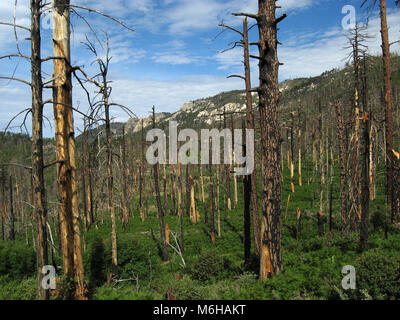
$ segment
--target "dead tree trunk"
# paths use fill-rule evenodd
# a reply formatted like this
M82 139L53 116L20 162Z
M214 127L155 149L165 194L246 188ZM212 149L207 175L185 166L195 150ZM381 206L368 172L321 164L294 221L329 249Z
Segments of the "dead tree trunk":
M93 212L92 196L91 177L90 158L88 148L88 128L86 124L87 119L84 119L83 148L84 157L83 162L83 178L84 204L85 226L86 232L88 231L92 222Z
M144 126L143 119L141 119L141 159L139 169L140 170L139 175L139 200L140 214L142 222L144 222L145 218L144 205L143 197L145 182L145 163L144 142Z
M254 117L252 104L251 81L250 61L249 56L249 49L248 28L247 17L245 17L243 23L243 35L244 57L245 78L246 86L246 128L249 130L254 130ZM255 253L258 258L260 255L260 243L261 239L260 234L260 222L258 208L257 183L257 174L255 154L251 155L248 155L253 157L255 163L253 172L251 174L251 198L252 212L253 226L254 248Z
M12 177L10 174L9 181L9 192L10 210L10 224L9 239L11 240L15 240L15 224L14 207L13 192Z
M247 175L243 177L243 188L244 210L243 214L244 218L244 235L243 239L244 249L244 260L246 265L250 263L251 240L251 222L250 213L251 191L251 176ZM245 146L244 148L243 147L245 153Z
M159 178L159 163L155 163L153 168L154 176L155 188L157 205L158 211L158 215L160 227L160 233L162 245L162 257L164 261L168 261L169 259L169 254L167 245L166 238L164 223L164 216L163 209L161 201L160 189ZM155 127L156 122L155 117L155 108L153 105L153 130Z
M126 227L129 222L130 217L129 216L129 211L127 203L127 173L126 156L126 152L125 131L125 127L123 127L122 140L122 160L121 158L122 166L122 193L123 215L123 227L126 228Z
M189 179L190 199L189 197L190 207L190 217L193 225L195 225L197 222L196 212L195 201L195 194L193 177L191 175L189 178Z
M279 18L275 18L276 5L275 0L258 0L259 11L257 15L251 14L236 14L243 15L256 19L259 27L259 55L260 85L257 90L259 94L259 102L261 137L262 155L261 161L262 167L262 178L263 186L262 209L263 213L262 226L262 237L260 255L260 281L270 277L282 270L281 243L281 180L280 147L280 133L278 111L278 100L279 96L278 77L279 62L277 55L277 24L287 16L285 15Z
M164 200L164 214L167 214L168 210L168 202L167 185L167 179L166 166L164 163L163 168L163 194Z
M294 175L294 114L292 111L291 115L290 134L290 167L291 187L291 192L293 193L295 192Z
M398 222L394 214L395 205L393 202L393 194L394 190L393 185L393 166L394 160L392 150L394 149L393 130L392 92L391 70L390 53L390 48L388 30L386 12L386 0L380 0L380 17L381 23L382 53L384 77L384 94L385 116L385 125L386 147L386 168L387 190L387 200L389 211L391 214L392 223Z
M111 233L112 255L112 272L114 276L118 273L117 244L116 224L115 213L115 209L113 199L113 173L112 166L113 160L112 139L110 118L110 114L109 109L110 109L109 100L109 89L107 83L107 69L102 70L103 84L102 92L103 96L103 100L105 113L105 121L106 141L107 163L107 178L108 200L108 208L111 220Z
M297 209L297 230L296 235L297 233L297 238L300 238L302 231L302 226L301 222L302 216L302 212L298 207Z
M5 182L6 184L5 178L6 180L4 169L3 167L1 170L1 178L0 176L1 182L1 191L2 195L1 214L1 224L2 236L2 240L4 241L6 237L5 234L5 221L7 213L7 202L5 188Z
M324 152L323 129L323 118L321 106L321 102L319 102L319 145L320 151L319 155L320 165L320 204L319 211L317 215L318 221L318 232L319 236L323 236L324 234L324 216L323 195L325 183L324 160Z
M233 210L232 209L231 192L231 188L230 173L231 169L230 165L224 165L224 172L226 188L227 198L227 206L229 211ZM226 118L226 109L224 106L224 115L223 113L224 121L224 129L227 129Z
M231 123L232 143L232 165L229 166L229 171L228 173L233 175L233 184L234 202L234 206L233 206L235 209L238 203L238 199L237 182L237 177L234 173L235 161L235 152L234 133L234 125L233 114L231 114ZM220 231L219 234L220 236Z
M395 209L396 218L398 219L400 214L400 154L397 152L393 150L394 158L395 162L393 167L394 171L394 202L396 206Z
M338 102L336 105L337 120L338 134L338 142L340 170L341 190L341 231L343 236L347 232L348 220L348 206L347 177L346 154L346 144L344 128L344 122L342 108L341 104Z
M210 210L211 230L211 242L214 243L215 243L216 239L215 238L215 214L214 209L215 209L214 190L214 184L212 176L211 178L210 176L209 194L210 192L209 200Z
M190 187L189 170L189 164L186 164L185 173L186 173L185 178L185 193L186 193L185 197L186 203L185 201L186 207L186 216L190 216Z
M182 191L182 182L181 165L179 161L178 162L177 166L178 184L178 209L177 207L178 212L180 228L180 243L182 252L184 252L184 241L183 222L183 210Z
M362 83L362 96L363 118L361 126L361 152L362 150L361 159L361 177L360 181L361 185L361 210L360 233L360 250L362 251L367 248L368 244L368 227L369 205L370 194L369 177L369 165L370 140L369 142L370 134L370 122L368 109L367 84L366 68L365 55L364 56L364 63Z
M76 284L76 289L75 298L82 298L85 285L84 278L79 223L79 216L76 177L75 150L73 117L72 106L72 88L70 58L70 0L55 0L53 14L53 48L54 56L59 58L54 59L54 75L53 96L56 137L57 159L59 162L57 166L58 178L59 201L62 205L59 206L62 250L64 265L64 271L68 279L73 280Z
M36 252L37 258L37 295L39 300L49 300L49 291L43 289L41 284L42 280L42 267L48 264L47 233L46 225L47 215L47 205L45 189L43 169L44 165L43 154L43 132L42 128L43 118L43 106L42 93L43 87L42 82L41 59L40 11L41 0L31 0L31 62L32 66L31 70L32 82L32 176L32 193L33 217L36 222L37 230L37 248Z

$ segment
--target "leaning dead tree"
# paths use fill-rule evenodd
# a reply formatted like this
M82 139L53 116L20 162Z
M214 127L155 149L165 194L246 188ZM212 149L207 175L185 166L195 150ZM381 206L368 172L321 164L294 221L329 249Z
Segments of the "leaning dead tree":
M258 0L258 6L259 10L257 14L237 13L233 15L244 16L256 19L259 31L259 40L257 44L259 51L259 56L256 58L259 60L260 82L260 86L254 90L259 93L259 103L261 138L261 145L262 151L261 155L262 177L262 210L263 214L262 223L262 229L260 255L260 280L263 280L274 275L282 270L281 243L281 188L280 135L278 111L278 100L279 96L278 75L279 63L277 53L278 40L277 37L277 24L286 18L286 14L276 19L276 0Z

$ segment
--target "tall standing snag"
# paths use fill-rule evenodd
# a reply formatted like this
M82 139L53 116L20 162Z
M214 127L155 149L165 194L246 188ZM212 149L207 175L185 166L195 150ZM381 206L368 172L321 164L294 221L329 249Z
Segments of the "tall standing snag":
M57 163L58 187L60 204L59 209L62 254L64 263L64 272L67 276L67 278L74 281L76 285L76 289L75 298L83 297L82 293L85 286L84 279L80 234L76 174L75 153L74 130L72 103L72 87L70 61L70 0L54 0L53 21L54 19L53 34L53 50L54 56L58 58L54 60L54 75L53 92L54 112L56 136Z
M279 63L277 55L277 24L287 16L285 15L279 18L275 18L276 4L276 0L258 0L259 11L257 15L251 14L233 14L236 15L244 15L256 19L258 23L259 33L259 57L253 57L259 59L260 85L257 91L259 95L259 102L261 137L262 156L261 156L263 191L262 194L262 209L263 213L260 258L260 280L262 281L282 270L281 243L281 191L280 132L278 114L278 101L279 97L278 76Z
M160 227L160 234L162 243L162 247L161 249L162 253L162 257L164 261L168 261L169 259L169 255L167 243L166 238L164 223L164 218L163 207L161 201L160 189L159 176L159 163L155 163L153 167L154 176L155 184L156 199L157 203L158 215ZM152 121L153 125L153 130L155 127L156 118L155 115L155 108L153 105Z
M388 207L391 213L392 224L397 219L395 212L396 206L393 195L394 191L393 184L393 165L395 160L392 151L394 149L393 130L393 117L392 106L393 102L392 91L391 70L390 53L390 48L388 30L386 12L386 0L380 0L380 17L381 23L382 53L384 77L384 96L385 118L386 151L386 168L387 190L387 199Z
M245 80L246 98L246 128L249 130L254 130L254 120L251 81L250 59L248 29L248 20L246 15L243 20L243 32L224 24L219 25L236 32L242 36L242 41L235 43L243 46L244 52L244 68L245 76L237 75L232 75L227 78L231 78L235 77ZM259 257L260 253L260 226L258 208L257 185L257 174L256 165L254 165L254 169L251 175L251 194L252 216L253 224L254 246L256 256ZM251 154L247 157L253 157L255 162L255 155Z
M127 201L128 203L127 194L127 173L126 156L126 152L125 131L125 127L123 127L122 140L122 160L121 158L122 166L122 192L123 212L123 225L125 229L126 227L129 222L129 211Z
M342 108L341 104L336 102L337 123L338 131L339 156L340 170L341 192L341 232L343 236L347 232L348 220L348 203L347 180L346 152L346 147L345 132Z

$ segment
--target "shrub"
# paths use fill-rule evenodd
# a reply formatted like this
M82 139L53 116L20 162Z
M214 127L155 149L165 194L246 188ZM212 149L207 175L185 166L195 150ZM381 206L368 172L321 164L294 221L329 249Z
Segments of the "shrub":
M387 218L385 217L385 213L382 211L375 211L371 216L371 222L375 231L385 227L385 225Z
M356 269L356 274L358 297L364 298L360 295L362 291L367 292L371 297L376 298L400 299L400 256L376 250L372 250L362 255L362 256L357 262L355 267Z
M147 242L139 242L132 234L122 234L117 238L118 258L118 276L121 278L132 278L133 273L137 274L141 283L150 279L150 274L159 272L161 259L152 253L153 249ZM107 274L112 271L111 248L111 241L108 239L106 240L96 237L90 243L88 252L85 258L86 270L90 284L91 289L98 287L105 283L107 279Z
M222 257L217 251L211 250L213 251L203 251L195 262L188 266L188 271L191 276L194 280L205 281L209 280L213 277L221 276L225 272L230 270L230 262Z
M153 253L153 243L143 242L139 242L132 234L124 234L119 237L118 242L118 271L120 276L124 278L131 278L133 273L137 274L141 282L144 280L149 280L152 274L157 273L160 268L161 259Z
M105 246L101 238L94 238L89 250L88 274L89 283L90 289L100 286L105 283L107 278L106 273L106 265Z
M161 298L154 293L149 291L141 291L137 292L135 287L119 287L115 288L111 287L103 286L97 289L93 296L93 299L98 300L153 300L157 299L160 300Z
M207 299L207 295L208 289L204 287L202 287L200 283L191 279L187 276L184 276L182 280L174 281L171 286L172 291L175 296L180 300L203 300Z
M18 280L35 275L36 271L36 255L33 249L29 247L27 247L25 243L16 241L11 242L0 242L0 275L7 275L10 279L14 279Z
M36 287L37 283L35 278L30 278L22 280L17 280L11 279L7 276L2 276L0 279L0 300L32 300L36 299Z

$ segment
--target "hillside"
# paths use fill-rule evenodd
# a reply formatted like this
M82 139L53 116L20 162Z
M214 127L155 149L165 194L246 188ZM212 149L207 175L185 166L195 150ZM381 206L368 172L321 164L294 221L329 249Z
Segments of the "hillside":
M342 69L335 69L325 72L319 76L306 78L290 79L280 83L280 89L281 95L280 100L281 112L280 116L284 123L287 119L292 107L302 107L306 106L311 107L315 99L322 97L326 100L333 101L344 98L348 100L350 106L353 95L352 85L354 80L353 79L352 66L347 66ZM207 126L211 127L221 120L221 115L226 109L226 112L241 112L245 111L245 94L244 90L233 90L235 91L223 92L214 96L186 102L179 110L173 113L157 113L156 120L160 127L168 127L168 121L172 120L177 121L182 128L195 128ZM381 75L381 57L370 57L368 60L368 90L372 100L378 97L382 86ZM392 61L392 73L394 100L398 104L399 99L400 77L400 56L393 56ZM141 119L131 118L125 125L125 131L127 134L141 131ZM114 134L118 135L122 134L122 123L113 123ZM148 128L151 124L151 116L143 119L144 128ZM258 102L258 95L253 92L253 106L257 110ZM102 128L100 125L93 134ZM377 101L372 101L374 105Z

